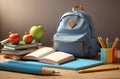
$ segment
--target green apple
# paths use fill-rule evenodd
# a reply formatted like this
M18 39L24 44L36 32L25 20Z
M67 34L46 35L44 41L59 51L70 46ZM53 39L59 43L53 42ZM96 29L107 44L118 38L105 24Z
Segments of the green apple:
M44 35L44 30L43 26L39 25L31 27L29 32L30 34L31 35L32 35L34 40L37 42L39 42L43 39Z

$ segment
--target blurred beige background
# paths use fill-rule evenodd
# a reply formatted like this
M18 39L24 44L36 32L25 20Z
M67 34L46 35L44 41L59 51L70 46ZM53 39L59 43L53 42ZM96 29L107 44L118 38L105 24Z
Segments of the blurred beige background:
M93 20L95 31L97 35L101 35L104 39L108 36L109 37L111 42L113 41L116 36L120 36L120 0L0 0L0 40L2 40L8 37L9 34L8 33L9 31L21 33L19 34L23 35L26 31L28 32L30 28L34 25L41 24L43 27L44 25L45 32L45 36L43 40L42 39L43 44L47 46L51 46L51 41L52 37L56 31L59 18L66 12L71 11L71 8L75 5L76 5L80 4L84 6L86 12L88 12L91 16Z

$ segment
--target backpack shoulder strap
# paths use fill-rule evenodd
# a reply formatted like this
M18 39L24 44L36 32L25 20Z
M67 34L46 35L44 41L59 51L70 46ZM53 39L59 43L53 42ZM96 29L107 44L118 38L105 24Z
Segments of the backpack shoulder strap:
M81 12L83 13L83 16L84 14L87 19L90 25L90 27L92 34L93 38L96 38L95 33L93 26L94 26L93 23L91 16L85 12Z

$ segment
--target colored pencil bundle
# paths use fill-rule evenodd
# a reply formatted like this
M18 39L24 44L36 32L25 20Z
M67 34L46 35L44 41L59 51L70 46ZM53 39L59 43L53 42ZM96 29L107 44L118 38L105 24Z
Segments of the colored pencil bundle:
M101 49L101 61L103 61L108 64L109 63L117 63L117 50L119 42L119 38L117 36L115 39L111 47L110 44L109 39L107 36L105 44L104 41L100 35L98 38L98 40L102 48Z
M102 48L114 48L118 48L119 43L119 39L120 38L116 37L112 45L112 47L110 45L109 38L107 36L106 41L105 43L103 39L101 36L98 36L98 40Z

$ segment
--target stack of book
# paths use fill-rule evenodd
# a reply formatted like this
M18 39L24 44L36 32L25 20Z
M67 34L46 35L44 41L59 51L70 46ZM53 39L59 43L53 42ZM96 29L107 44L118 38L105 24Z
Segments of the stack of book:
M12 44L8 42L3 44L3 49L2 47L1 52L3 55L4 53L6 57L13 56L22 56L32 52L38 49L39 46L41 46L41 43L38 43L34 42L30 44L26 44L22 41L21 40L19 44Z

